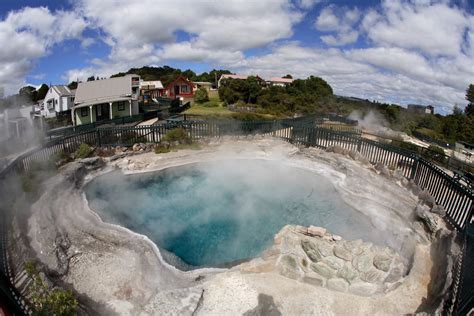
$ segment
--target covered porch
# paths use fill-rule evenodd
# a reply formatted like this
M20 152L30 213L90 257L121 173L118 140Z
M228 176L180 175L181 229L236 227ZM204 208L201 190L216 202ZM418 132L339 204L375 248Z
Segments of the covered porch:
M116 101L100 103L90 104L80 104L75 106L72 110L72 119L75 125L81 125L104 121L128 116L132 116L132 100L130 99Z

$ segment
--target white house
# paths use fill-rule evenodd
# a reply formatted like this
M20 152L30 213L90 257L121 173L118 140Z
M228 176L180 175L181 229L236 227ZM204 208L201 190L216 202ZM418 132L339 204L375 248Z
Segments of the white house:
M247 80L248 76L247 75L229 74L222 74L220 78L219 79L217 84L218 88L220 88L222 80L228 79L232 79Z
M287 78L282 78L274 77L267 81L267 84L271 86L277 86L284 87L292 83L293 81L293 79Z
M88 124L111 119L135 115L139 113L138 99L140 91L140 76L130 74L125 76L113 78L79 83L76 93L75 104L72 110L72 118L74 125Z
M39 103L35 109L35 113L37 116L41 116L49 118L58 116L60 113L70 111L74 105L75 94L75 90L70 90L67 86L63 85L55 85L50 87L42 103Z

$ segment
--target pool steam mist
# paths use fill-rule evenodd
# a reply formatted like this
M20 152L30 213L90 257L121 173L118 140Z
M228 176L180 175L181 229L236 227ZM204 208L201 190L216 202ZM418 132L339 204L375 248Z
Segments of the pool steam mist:
M375 229L366 215L360 213L343 201L329 180L314 172L289 166L282 162L253 160L225 160L194 164L167 169L157 172L126 176L119 172L112 172L95 179L86 188L89 205L106 221L124 226L136 232L145 234L160 247L173 253L192 266L217 266L255 257L271 244L274 236L285 224L323 226L347 239L360 238L384 246L389 234Z

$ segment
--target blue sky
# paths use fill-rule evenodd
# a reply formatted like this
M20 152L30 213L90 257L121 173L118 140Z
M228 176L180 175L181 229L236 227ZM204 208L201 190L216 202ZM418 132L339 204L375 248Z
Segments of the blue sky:
M4 48L0 53L0 85L12 94L25 84L38 85L42 83L60 84L94 75L105 77L117 72L146 65L167 65L202 72L214 68L229 69L235 73L258 74L263 77L280 76L288 73L301 78L313 75L322 77L332 85L336 93L402 104L412 103L433 104L439 112L449 113L455 104L463 107L466 103L464 96L468 84L474 82L474 28L473 1L425 0L363 0L359 1L295 0L200 0L143 0L139 1L119 0L78 0L74 1L42 0L2 0L0 4L0 42Z

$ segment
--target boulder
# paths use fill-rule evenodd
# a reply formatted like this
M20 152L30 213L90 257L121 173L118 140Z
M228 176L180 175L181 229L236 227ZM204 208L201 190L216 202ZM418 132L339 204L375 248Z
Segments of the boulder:
M359 239L356 240L344 242L344 248L349 251L350 251L352 255L360 255L364 251L363 247L362 249L363 241Z
M353 267L345 265L342 269L338 270L337 275L339 277L344 279L349 283L350 283L357 278L359 274L358 273Z
M378 162L374 167L379 173L385 176L389 176L390 174L390 172L387 166L384 164L380 162Z
M332 240L337 241L341 241L342 239L342 237L337 235L332 234L334 235L332 235Z
M346 152L346 150L339 146L331 146L326 149L327 152L331 152L339 154L345 154Z
M307 255L313 262L317 262L322 259L322 256L317 248L316 244L308 240L302 240L301 243L301 245L303 249Z
M326 234L326 230L325 228L313 226L312 225L308 227L307 231L309 235L314 236L322 237Z
M317 247L319 252L323 257L332 256L333 254L333 245L326 241L322 240L321 240L317 243Z
M325 264L321 262L316 262L318 263L311 263L310 268L315 272L327 279L330 279L334 277L336 273L335 274L335 270L334 270Z
M373 261L374 266L378 269L385 272L388 272L390 268L393 258L387 254L381 253L375 255Z
M444 207L441 205L434 205L431 209L430 211L433 213L440 215L442 217L444 217L446 215L446 211Z
M398 281L403 275L403 267L399 266L396 266L392 268L386 277L383 282L386 283L392 283Z
M366 272L370 270L373 266L373 256L369 254L363 254L358 256L357 256L352 260L352 264L354 268L361 272Z
M379 283L382 281L383 277L383 273L380 271L374 268L371 268L369 271L363 272L360 273L360 279L366 282L371 283Z
M285 255L279 260L278 265L278 270L280 274L286 277L293 279L297 279L301 276L301 272L298 265L296 260L293 256L289 255Z
M306 273L302 280L304 282L312 285L319 286L324 286L324 282L325 280L321 275L311 272L307 273Z
M327 281L327 288L336 291L343 292L347 292L349 285L344 279L338 278L334 278Z
M304 235L308 234L308 228L304 226L297 225L296 228L296 232L303 234L306 234Z
M324 263L336 271L343 268L345 263L345 261L341 259L334 256L327 256L320 261L323 263Z
M412 191L412 193L416 196L418 196L421 191L420 187L412 180L410 180L407 186L408 189Z
M439 229L437 220L433 214L434 213L430 213L428 209L420 203L416 206L415 212L418 217L424 224L429 231L429 232L434 233Z
M418 194L418 198L422 201L427 205L430 207L432 207L437 204L434 198L427 190L423 190Z
M140 144L136 144L138 143L134 144L132 147L132 150L135 152L137 152L141 149Z
M352 260L352 256L351 252L347 250L344 246L340 245L335 245L334 248L334 252L335 256L342 259L347 261L351 261Z
M404 179L404 174L403 170L397 168L393 173L393 175L394 179L395 179L399 181L402 181L400 180Z

